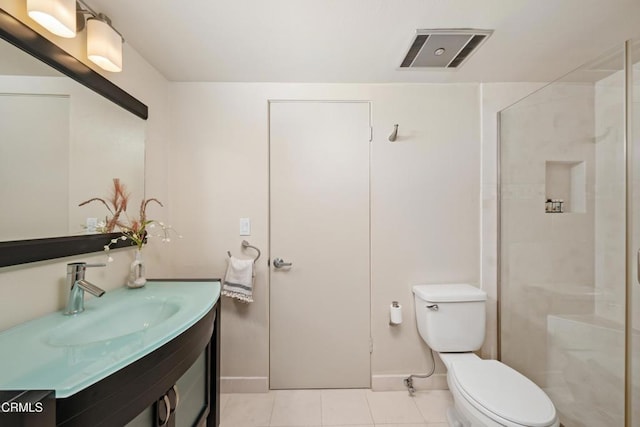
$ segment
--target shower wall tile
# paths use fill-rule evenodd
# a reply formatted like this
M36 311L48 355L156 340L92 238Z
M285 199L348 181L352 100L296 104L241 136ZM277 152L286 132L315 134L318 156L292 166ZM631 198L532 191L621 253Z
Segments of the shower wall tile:
M621 325L591 314L568 316L551 316L548 323L549 341L549 363L559 380L554 383L550 395L561 402L559 409L566 425L578 424L593 427L603 425L622 425L624 410L624 332Z
M585 242L578 239L573 240L557 241L553 242L550 250L551 254L551 269L553 272L553 283L568 284L592 284L594 280L593 259L594 255L593 250L593 241Z
M571 240L589 244L593 250L594 236L592 229L594 221L593 203L589 203L587 213L563 214L550 214L542 215L550 218L552 232L555 240L560 242L564 242Z
M507 199L502 201L504 210L510 212L510 214L502 218L502 230L507 241L514 243L545 241L549 241L554 237L551 229L552 215L544 213L544 203L540 202L545 199L541 192L536 198L520 199ZM523 220L526 220L527 226L523 227Z
M624 323L626 228L625 208L624 139L623 72L619 72L597 83L595 90L596 102L595 106L596 116L595 128L596 154L598 161L596 168L595 207L596 216L595 231L595 286L597 290L595 312L598 316L619 323Z

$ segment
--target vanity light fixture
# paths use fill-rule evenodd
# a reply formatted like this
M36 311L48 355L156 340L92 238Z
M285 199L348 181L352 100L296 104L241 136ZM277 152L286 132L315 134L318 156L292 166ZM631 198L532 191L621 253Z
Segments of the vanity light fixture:
M76 0L27 0L27 15L52 33L64 38L72 38L76 36Z
M87 19L87 55L90 60L105 70L112 72L118 72L122 71L122 38L118 32L110 25L110 22L106 16L100 14L96 17Z
M87 31L87 58L103 69L110 72L122 72L122 46L124 39L120 33L112 26L111 21L106 15L96 12L82 0L27 0L27 11L29 16L49 31L61 37L72 38L86 27Z
M87 55L89 59L104 70L112 72L118 72L122 71L122 45L124 40L121 34L112 26L111 21L107 16L101 13L97 13L82 0L77 0L78 8L78 15L90 15L86 22L87 34ZM79 18L78 21L84 28L84 19Z

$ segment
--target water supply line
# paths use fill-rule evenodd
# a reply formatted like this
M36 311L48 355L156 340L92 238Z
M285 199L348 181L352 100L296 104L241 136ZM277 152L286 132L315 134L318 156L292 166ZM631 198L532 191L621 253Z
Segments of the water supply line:
M408 377L404 379L404 384L407 388L410 396L413 396L415 392L415 389L413 385L413 378L427 378L433 375L435 371L435 361L432 348L430 349L430 353L432 365L430 372L426 374L412 374Z

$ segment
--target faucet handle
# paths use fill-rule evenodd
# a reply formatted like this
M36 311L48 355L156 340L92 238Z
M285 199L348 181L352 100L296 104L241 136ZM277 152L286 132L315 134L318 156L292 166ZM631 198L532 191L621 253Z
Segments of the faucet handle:
M91 267L104 267L108 264L102 263L97 263L91 264L84 262L74 262L72 263L68 263L67 266L71 268L79 268L81 269Z
M103 263L101 264L88 264L85 262L75 262L67 264L67 275L71 277L73 281L81 279L84 279L84 275L87 267L103 267L107 265Z
M93 264L85 264L84 268L95 267L105 267L108 265L105 263L95 263Z

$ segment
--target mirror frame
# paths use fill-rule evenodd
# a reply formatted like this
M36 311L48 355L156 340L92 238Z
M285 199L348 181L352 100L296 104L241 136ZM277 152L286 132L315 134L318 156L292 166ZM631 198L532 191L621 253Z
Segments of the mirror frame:
M6 41L97 93L144 120L148 120L148 107L104 77L4 10L0 7L0 38ZM0 242L0 267L22 264L88 253L103 251L105 246L113 239L119 237L122 233L111 233L10 241ZM131 242L120 240L111 246L112 249L130 246Z

